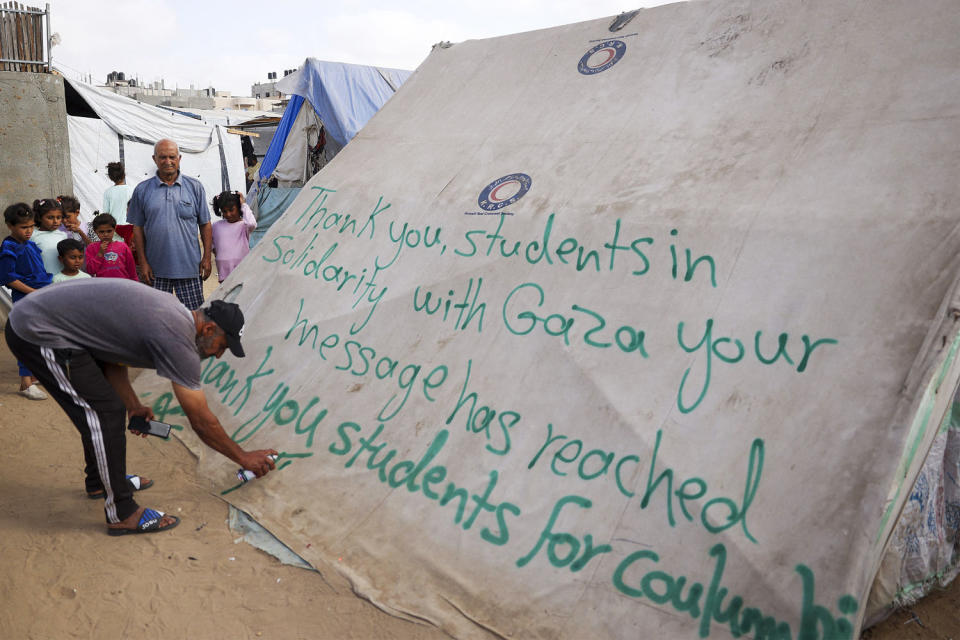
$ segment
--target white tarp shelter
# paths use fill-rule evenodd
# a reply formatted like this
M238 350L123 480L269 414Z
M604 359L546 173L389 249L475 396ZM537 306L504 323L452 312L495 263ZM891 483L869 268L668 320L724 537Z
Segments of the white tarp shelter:
M239 136L227 133L224 126L209 124L188 116L150 105L65 77L68 107L68 130L75 197L81 201L81 220L90 223L93 211L101 209L103 192L113 184L106 174L106 164L119 160L125 163L127 184L134 185L156 173L156 166L152 160L153 146L160 139L169 138L178 143L182 155L181 172L200 180L203 184L209 201L223 190L245 190L244 167Z
M535 32L437 47L397 94L310 183L215 295L236 300L246 312L245 358L205 362L204 388L228 432L245 447L280 449L279 472L237 486L233 464L201 447L187 427L179 433L200 456L200 471L228 501L252 515L304 559L343 571L361 594L394 614L439 626L458 638L855 638L863 622L899 597L901 553L891 541L934 440L951 431L950 412L959 381L960 198L960 15L950 0L841 1L733 0L677 4ZM186 426L166 381L149 376L137 388L161 420Z
M164 106L163 109L186 115L209 125L215 124L230 127L246 123L259 118L270 117L280 117L277 113L271 111L257 110L222 109L201 109L181 107L170 107Z

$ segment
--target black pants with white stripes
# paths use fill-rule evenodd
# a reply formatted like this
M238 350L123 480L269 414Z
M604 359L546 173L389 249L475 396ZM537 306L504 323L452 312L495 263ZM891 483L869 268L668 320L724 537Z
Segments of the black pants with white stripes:
M126 411L121 400L103 374L102 364L83 349L53 349L36 345L25 340L16 334L8 322L5 329L5 336L10 351L30 369L69 417L81 435L86 465L86 485L88 493L104 488L106 496L104 509L108 523L117 523L132 515L138 508L131 485L126 481L126 452L125 433Z

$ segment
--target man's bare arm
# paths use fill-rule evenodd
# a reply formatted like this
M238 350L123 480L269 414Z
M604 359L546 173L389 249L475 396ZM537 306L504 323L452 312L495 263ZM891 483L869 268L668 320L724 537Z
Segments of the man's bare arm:
M105 377L122 401L125 407L130 415L140 415L149 420L153 419L153 415L152 410L142 404L132 387L129 380L128 368L124 365L112 363L104 363L103 368L103 372Z
M128 368L124 365L112 363L104 363L103 370L104 376L122 401L127 411L129 416L139 416L151 421L154 417L152 410L141 403L129 380ZM142 433L141 436L145 438L148 434Z
M212 243L212 224L208 222L199 226L201 241L203 249L201 264L201 276L204 281L209 277L212 271L211 251Z
M243 467L253 472L259 477L269 472L275 465L268 455L276 455L277 451L272 449L258 450L247 452L228 436L217 418L208 407L205 395L202 390L193 390L173 382L174 392L180 405L197 435L206 445Z
M153 280L153 276L152 269L147 261L145 247L145 236L142 226L133 225L133 233L134 243L136 250L142 273L148 284L152 284Z

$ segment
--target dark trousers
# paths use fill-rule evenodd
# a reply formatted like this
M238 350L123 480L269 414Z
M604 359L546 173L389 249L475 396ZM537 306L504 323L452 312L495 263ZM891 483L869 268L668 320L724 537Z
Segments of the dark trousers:
M8 321L5 330L6 341L11 352L30 369L65 412L81 435L86 465L86 487L88 492L104 489L106 495L104 508L108 523L118 523L131 515L139 508L133 497L133 488L126 480L126 458L125 435L126 412L121 400L103 374L102 364L93 358L89 352L81 349L53 349L36 345L25 340L16 334Z

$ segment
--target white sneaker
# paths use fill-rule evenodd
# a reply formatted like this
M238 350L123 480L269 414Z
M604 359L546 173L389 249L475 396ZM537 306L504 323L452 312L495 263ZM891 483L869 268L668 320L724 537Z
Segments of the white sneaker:
M42 391L37 384L34 384L26 389L19 390L19 394L32 400L43 400L47 398L47 394Z

